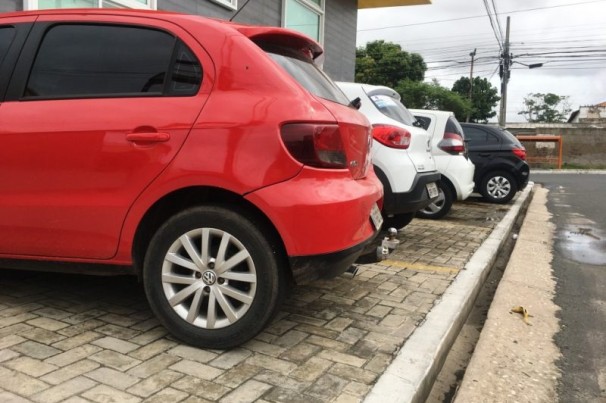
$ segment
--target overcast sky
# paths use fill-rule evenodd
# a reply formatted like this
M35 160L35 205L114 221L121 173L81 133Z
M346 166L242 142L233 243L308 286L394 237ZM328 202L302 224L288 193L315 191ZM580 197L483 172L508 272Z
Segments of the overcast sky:
M364 9L359 11L357 45L362 46L369 41L381 39L400 44L405 51L420 53L428 65L426 80L436 78L442 86L451 88L454 81L464 75L469 77L471 60L470 53L477 47L473 75L488 78L500 93L500 80L497 68L500 51L497 36L504 42L506 32L506 17L510 16L510 50L514 58L508 89L507 122L522 122L526 120L518 113L523 107L523 98L530 93L552 93L568 97L573 111L584 105L592 105L606 101L606 0L433 0L432 4L416 6ZM502 34L495 33L491 27L486 5L493 14L495 6ZM522 64L543 63L543 67L530 69Z

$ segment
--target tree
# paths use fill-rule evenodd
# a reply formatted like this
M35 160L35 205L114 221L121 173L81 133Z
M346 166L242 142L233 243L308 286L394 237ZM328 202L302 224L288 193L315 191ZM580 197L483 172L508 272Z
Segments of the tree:
M420 54L410 53L402 50L400 45L379 40L367 43L365 47L358 48L356 52L356 66L355 81L370 84L387 86L393 88L402 80L407 79L415 81L422 81L427 67Z
M493 87L486 78L475 77L473 80L471 103L472 111L471 109L470 120L472 122L479 122L486 123L488 119L496 116L496 111L493 111L500 99L497 88ZM457 93L468 99L469 95L470 79L467 77L462 77L453 84L452 91Z
M524 109L518 113L526 118L528 122L535 123L549 123L562 122L566 120L571 110L568 100L568 96L561 96L551 93L531 93L526 97L524 99Z
M441 110L452 111L459 120L464 120L466 115L471 111L471 105L469 100L454 92L444 87L440 86L436 79L430 83L407 80L403 80L397 85L395 89L401 96L403 104L408 108Z

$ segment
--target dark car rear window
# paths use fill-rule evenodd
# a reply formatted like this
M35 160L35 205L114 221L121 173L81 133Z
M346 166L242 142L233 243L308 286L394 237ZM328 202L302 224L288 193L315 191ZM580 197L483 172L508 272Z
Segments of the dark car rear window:
M311 93L322 98L345 105L349 105L349 100L330 78L315 65L311 60L300 54L287 48L262 46L269 56L275 61L302 86Z
M498 129L502 134L503 136L514 144L521 146L521 142L510 132L506 130L498 128L500 129Z

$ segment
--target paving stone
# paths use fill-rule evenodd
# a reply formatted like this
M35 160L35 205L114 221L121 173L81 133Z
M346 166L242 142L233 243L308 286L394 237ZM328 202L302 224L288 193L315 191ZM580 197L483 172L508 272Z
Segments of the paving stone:
M223 374L223 371L217 369L201 363L193 361L187 360L183 360L171 366L170 365L170 369L205 380L211 380Z
M31 397L33 400L40 403L54 403L63 401L69 397L73 396L89 389L95 386L96 382L84 377L77 377L66 382L52 387Z
M142 399L138 397L105 385L99 385L95 387L82 394L84 398L100 403L114 402L127 403L139 403Z
M307 343L319 346L329 350L344 352L351 346L348 344L340 341L318 336L311 336L305 340Z
M102 368L104 367L88 372L85 376L96 381L113 387L122 390L124 390L135 384L139 382L139 378L130 375L119 371L114 370L110 368Z
M147 330L135 337L134 337L128 341L135 343L140 345L144 345L160 339L167 335L168 331L163 327L154 327L153 329ZM131 329L140 330L142 327L132 326Z
M139 348L139 345L126 341L112 337L103 337L105 338L98 339L92 342L91 344L98 346L102 348L112 350L124 354L126 354Z
M29 396L46 389L50 386L43 382L25 374L5 368L0 366L0 390L4 390L23 396Z
M237 348L225 352L220 355L209 363L214 367L227 370L232 368L246 359L253 354L251 352L242 348Z
M159 339L148 344L130 353L129 356L136 358L140 360L147 360L176 346L177 344L176 342L166 339Z
M0 391L0 402L11 403L30 403L31 401L27 399L21 397L9 392L4 391Z
M299 363L303 363L313 356L317 354L321 351L321 347L306 343L301 343L294 346L290 349L283 353L279 358L289 361Z
M304 364L295 369L290 375L295 379L303 381L314 381L321 377L334 363L331 361L316 357L310 359Z
M292 390L300 393L306 389L310 386L311 382L298 381L286 375L283 375L274 371L268 370L264 370L257 374L254 378L255 380L283 388Z
M281 373L286 374L292 371L298 367L294 363L257 353L248 358L245 362L250 365L272 370Z
M125 371L141 363L141 361L120 353L114 351L104 350L89 356L90 359L108 367L115 369L119 371Z
M55 371L41 377L40 379L48 383L53 385L57 385L79 376L87 373L101 366L99 363L84 359L69 365L67 365Z
M304 395L292 390L277 387L272 389L269 393L264 396L266 401L279 403L277 402L300 403L322 403L326 400L319 399L308 395Z
M275 357L277 357L283 353L287 349L284 347L278 346L265 342L260 341L255 339L243 344L243 347L252 351L256 352Z
M326 401L331 400L336 397L340 395L342 391L348 383L348 381L344 379L330 374L326 374L319 379L315 384L306 391L306 393L312 396Z
M46 360L47 363L61 367L62 366L68 365L81 360L88 357L102 349L98 347L87 344L72 349L63 353L54 356Z
M279 346L287 348L294 346L301 342L310 335L306 333L295 330L291 330L286 333L280 337L275 340L274 343Z
M140 334L140 331L133 330L126 327L110 324L99 327L95 329L98 332L106 335L124 340L129 340L134 338Z
M13 351L9 349L3 349L1 350L0 351L0 363L11 360L15 358L20 356L20 354Z
M330 368L328 372L331 374L338 376L342 378L356 381L367 384L372 384L377 378L377 373L348 365L342 364L336 364Z
M56 331L64 328L69 326L69 324L53 319L45 317L40 317L25 322L30 325L51 331Z
M150 376L162 371L171 365L181 360L178 357L167 354L160 354L150 359L145 361L133 368L127 371L130 374L142 378Z
M66 337L55 332L41 328L33 328L19 334L30 340L38 342L44 344L49 345L65 339Z
M10 361L3 364L7 367L18 371L24 373L33 377L39 377L43 375L53 371L59 367L49 364L45 363L39 360L30 358L30 357L23 356Z
M63 340L54 343L52 346L61 350L66 351L83 345L98 339L102 337L102 335L98 333L91 331L86 331L72 337L65 338L65 336L62 336Z
M26 341L26 339L20 336L16 335L9 335L4 337L0 338L0 349L3 349L11 347L19 344L25 341Z
M232 389L219 384L194 377L186 376L175 382L170 386L184 392L215 401L229 393Z
M243 403L252 402L263 395L267 391L273 387L270 385L253 380L250 380L245 383L231 392L220 400L220 402L231 403Z
M23 323L19 323L19 324L10 325L10 326L2 328L0 328L0 339L4 338L8 336L13 336L28 332L29 331L35 328L27 324Z
M237 387L244 382L258 374L262 369L256 366L246 364L245 362L229 370L214 380L216 383L233 388Z
M166 353L173 355L192 361L196 361L202 363L207 363L217 357L217 354L209 351L185 345L178 345L170 350Z
M22 343L11 348L13 350L27 356L38 359L45 359L56 355L61 353L62 351L58 349L33 341L26 341Z
M145 398L153 395L184 377L184 374L169 370L164 370L153 375L139 382L127 390L127 392Z
M353 396L356 396L361 398L367 395L370 390L372 386L354 381L347 384L347 385L343 390L343 392L349 394Z
M333 351L323 350L318 356L318 357L326 360L349 365L355 367L361 367L366 364L367 360L348 354Z
M144 402L149 403L168 403L166 402L174 403L181 402L189 396L187 393L171 388L166 388L161 391L157 394L145 400Z

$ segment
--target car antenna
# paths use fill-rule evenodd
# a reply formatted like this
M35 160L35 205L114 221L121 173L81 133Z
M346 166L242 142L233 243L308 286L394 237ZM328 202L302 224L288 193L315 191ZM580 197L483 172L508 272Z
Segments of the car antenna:
M247 5L250 1L251 0L247 0L236 12L229 20L231 22Z

